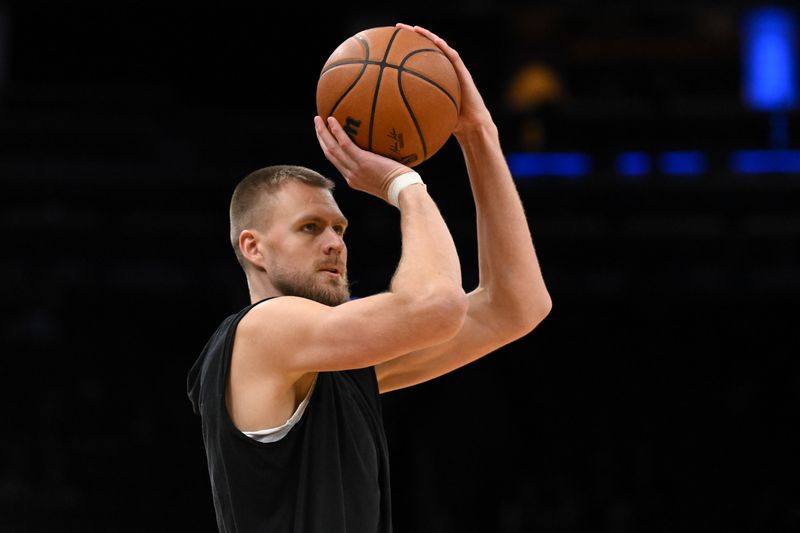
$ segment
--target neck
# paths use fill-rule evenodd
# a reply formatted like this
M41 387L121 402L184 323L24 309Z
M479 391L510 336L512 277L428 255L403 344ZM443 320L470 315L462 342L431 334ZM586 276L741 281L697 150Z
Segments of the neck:
M259 275L260 273L253 273L251 272L247 274L247 280L250 298L251 303L255 303L266 298L275 296L279 296L282 294L276 289L275 289L265 275Z

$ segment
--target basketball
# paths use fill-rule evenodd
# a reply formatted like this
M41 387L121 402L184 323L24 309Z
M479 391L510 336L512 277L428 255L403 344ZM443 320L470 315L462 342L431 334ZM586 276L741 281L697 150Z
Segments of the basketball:
M389 27L377 27L362 31L347 39L334 50L322 68L316 91L317 112L323 119L334 116L349 136L359 147L396 160L408 166L415 166L430 158L445 144L456 126L460 104L460 88L457 75L451 63L431 40L415 32L403 28Z

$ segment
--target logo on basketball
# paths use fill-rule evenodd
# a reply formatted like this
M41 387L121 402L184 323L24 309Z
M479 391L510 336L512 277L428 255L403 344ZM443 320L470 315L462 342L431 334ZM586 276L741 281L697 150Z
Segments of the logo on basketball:
M404 147L403 135L400 131L399 133L395 128L391 128L390 132L386 135L393 141L389 146L389 150L390 150L396 154Z
M345 124L343 128L350 138L353 139L357 134L359 128L361 124L361 120L357 120L349 116L346 119Z

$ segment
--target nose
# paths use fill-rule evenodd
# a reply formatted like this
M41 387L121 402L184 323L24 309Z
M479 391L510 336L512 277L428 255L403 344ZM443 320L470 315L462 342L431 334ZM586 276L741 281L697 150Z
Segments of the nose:
M325 232L324 251L327 255L333 253L341 254L345 246L343 237L332 228L327 228Z

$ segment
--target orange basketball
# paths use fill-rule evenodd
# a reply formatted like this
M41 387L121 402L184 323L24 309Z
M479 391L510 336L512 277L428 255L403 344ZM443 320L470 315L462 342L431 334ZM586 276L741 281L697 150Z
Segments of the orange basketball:
M319 78L316 94L317 112L323 119L333 115L357 145L362 148L399 161L408 166L415 166L430 158L445 144L456 126L460 104L460 88L456 72L447 57L427 38L413 31L394 27L378 27L362 31L349 38L336 48L324 65Z

